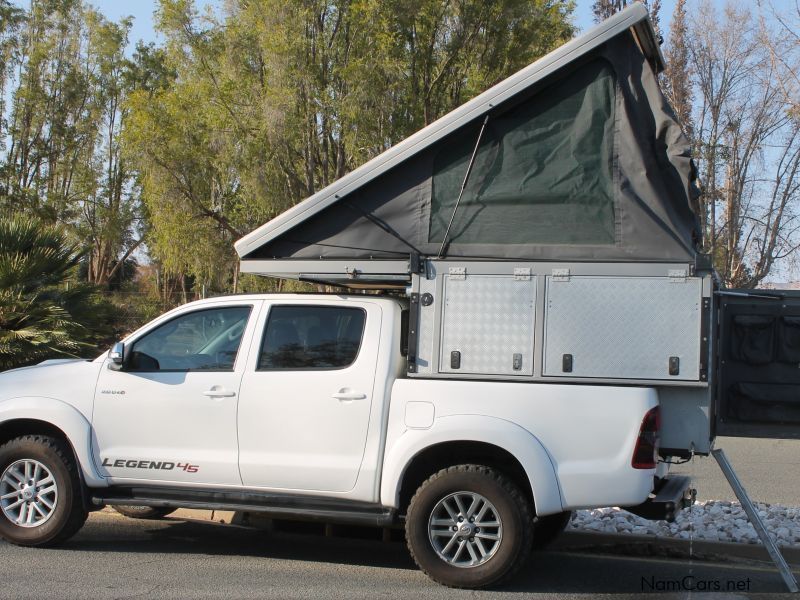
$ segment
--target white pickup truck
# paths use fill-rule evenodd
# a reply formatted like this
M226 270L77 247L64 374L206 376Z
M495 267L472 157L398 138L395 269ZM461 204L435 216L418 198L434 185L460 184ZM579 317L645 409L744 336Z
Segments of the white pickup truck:
M90 361L53 361L0 374L0 536L19 545L44 546L61 542L79 531L89 512L106 505L139 505L163 511L178 507L260 511L272 516L405 528L409 549L420 568L436 581L456 587L483 587L508 578L524 563L532 547L543 545L561 532L574 508L653 504L652 490L663 489L664 464L658 462L658 393L651 387L407 378L405 352L406 300L372 295L245 295L204 300L179 307L133 333L110 352Z

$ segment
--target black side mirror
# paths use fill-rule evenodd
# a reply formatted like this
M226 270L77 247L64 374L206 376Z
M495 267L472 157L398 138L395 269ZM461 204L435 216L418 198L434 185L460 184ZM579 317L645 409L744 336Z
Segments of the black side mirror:
M124 362L125 352L124 344L121 342L116 342L109 352L108 357L110 361L109 365L109 369L114 370L121 370Z

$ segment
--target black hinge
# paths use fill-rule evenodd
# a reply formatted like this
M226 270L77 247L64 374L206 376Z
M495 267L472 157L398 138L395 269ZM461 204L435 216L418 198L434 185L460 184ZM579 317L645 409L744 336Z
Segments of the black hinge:
M408 339L407 362L407 373L417 373L416 357L419 320L419 293L411 293L410 298L408 325Z

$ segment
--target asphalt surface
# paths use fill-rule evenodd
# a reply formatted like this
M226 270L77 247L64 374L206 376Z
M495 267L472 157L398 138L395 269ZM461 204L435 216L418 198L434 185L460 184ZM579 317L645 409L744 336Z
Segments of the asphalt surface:
M27 549L0 542L0 598L412 598L417 599L515 597L568 598L586 594L616 594L633 598L654 592L673 591L672 597L686 597L688 592L718 591L774 595L784 590L778 574L766 564L730 564L674 559L651 559L565 551L538 552L520 576L500 591L476 592L449 589L434 584L415 568L403 543L305 534L268 532L206 522L177 520L135 521L106 511L92 514L83 530L60 549Z
M751 498L756 501L791 506L800 506L800 440L771 440L721 437L716 440L715 447L723 449ZM689 463L671 468L671 473L687 474L692 476L700 500L736 500L735 495L723 475L715 459L710 457L696 457Z

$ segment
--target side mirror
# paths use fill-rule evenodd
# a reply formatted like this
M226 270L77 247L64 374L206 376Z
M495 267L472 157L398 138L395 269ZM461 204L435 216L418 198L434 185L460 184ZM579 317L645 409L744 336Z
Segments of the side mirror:
M116 342L112 348L109 352L108 357L110 361L109 369L114 370L120 370L124 362L124 349L124 344L121 342Z

